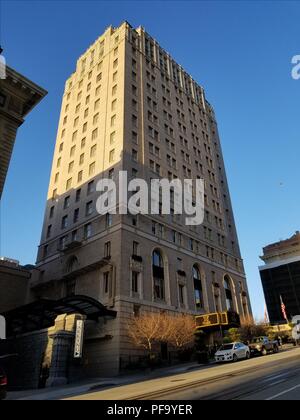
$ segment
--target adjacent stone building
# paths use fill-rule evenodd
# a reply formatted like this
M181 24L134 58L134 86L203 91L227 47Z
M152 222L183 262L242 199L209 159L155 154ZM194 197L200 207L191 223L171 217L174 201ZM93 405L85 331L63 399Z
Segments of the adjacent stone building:
M287 316L290 321L295 316L300 314L300 233L297 231L291 238L266 246L263 250L263 256L260 257L266 264L260 267L260 273L270 320L271 324L279 324L286 323L282 312L281 303L281 297L286 309Z
M6 66L6 79L0 79L0 200L1 198L8 169L13 149L18 128L23 124L25 118L28 114L41 100L47 93L46 91L19 73L8 66Z
M29 280L31 277L31 269L34 267L30 266L24 267L20 265L18 261L6 258L0 258L0 291L1 289L0 298L0 313L2 313L16 308L16 307L24 305L27 301L28 297L29 285Z
M115 319L105 319L87 330L83 364L88 374L118 374L121 361L137 353L125 334L130 317L149 311L185 312L193 315L231 310L243 316L252 315L247 285L239 247L215 115L212 107L206 99L203 88L141 27L134 29L126 22L117 28L109 27L78 60L75 71L66 82L61 109L44 223L37 261L38 274L31 282L31 299L44 298L58 299L75 294L89 296L99 301L108 308L118 312ZM191 227L185 225L183 218L175 214L155 216L147 215L98 215L95 204L99 194L96 190L97 181L103 178L117 179L120 170L127 171L129 179L142 178L149 183L152 178L205 178L205 221L203 225Z

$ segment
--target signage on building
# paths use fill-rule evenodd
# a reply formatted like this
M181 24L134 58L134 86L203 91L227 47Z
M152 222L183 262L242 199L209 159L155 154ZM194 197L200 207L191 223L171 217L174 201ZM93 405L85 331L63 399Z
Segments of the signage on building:
M219 313L209 313L211 314L199 315L201 316L196 316L196 324L198 328L205 328L219 325L220 323L220 318Z
M196 321L197 329L209 328L217 326L227 326L232 325L239 326L240 324L240 319L238 314L234 312L224 312L220 313L213 313L196 316Z
M84 321L82 320L77 320L76 323L75 343L74 348L74 358L79 359L77 358L82 358L83 343L84 333Z

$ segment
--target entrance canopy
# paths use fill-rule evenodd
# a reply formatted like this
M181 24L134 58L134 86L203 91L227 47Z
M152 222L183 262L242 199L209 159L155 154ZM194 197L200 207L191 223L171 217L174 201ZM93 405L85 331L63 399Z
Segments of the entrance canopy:
M109 310L99 302L91 297L79 295L75 295L58 300L54 300L42 299L20 307L2 314L5 318L6 322L6 329L8 337L35 331L53 326L58 315L67 314L78 313L86 316L88 320L93 320L97 321L99 317L116 317L116 311Z

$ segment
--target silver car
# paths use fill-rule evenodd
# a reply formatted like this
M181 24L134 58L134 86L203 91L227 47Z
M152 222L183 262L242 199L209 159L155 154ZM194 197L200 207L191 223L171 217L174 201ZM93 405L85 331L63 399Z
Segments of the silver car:
M219 363L224 362L236 362L239 360L245 359L249 359L251 354L249 347L240 342L236 342L234 343L226 344L222 345L220 349L216 352L215 357L215 361Z

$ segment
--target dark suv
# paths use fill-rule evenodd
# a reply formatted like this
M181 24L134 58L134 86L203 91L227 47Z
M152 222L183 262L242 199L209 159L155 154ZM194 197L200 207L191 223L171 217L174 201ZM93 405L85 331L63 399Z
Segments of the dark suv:
M7 377L4 371L0 365L0 400L2 400L6 398L7 392Z

